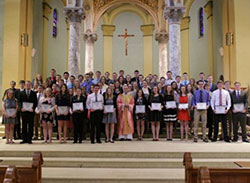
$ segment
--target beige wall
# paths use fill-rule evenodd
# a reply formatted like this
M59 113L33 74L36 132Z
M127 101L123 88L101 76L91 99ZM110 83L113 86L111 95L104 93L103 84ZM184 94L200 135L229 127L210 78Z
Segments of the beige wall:
M4 24L4 8L5 0L1 0L0 3L0 96L2 96L1 91L2 93L2 69L3 53L3 32L4 26L3 28Z

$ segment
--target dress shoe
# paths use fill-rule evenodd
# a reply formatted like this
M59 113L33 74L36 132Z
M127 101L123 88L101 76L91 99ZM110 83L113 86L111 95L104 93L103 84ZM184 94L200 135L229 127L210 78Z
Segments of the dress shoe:
M237 142L239 140L237 139L233 139L232 142Z
M203 142L208 143L209 142L207 138L203 139Z
M103 143L99 140L99 141L96 142L99 144Z
M21 141L20 144L24 144L28 142L26 141Z
M93 141L91 141L91 144L95 144L95 142Z
M73 141L73 144L76 144L77 142L78 141Z
M195 137L193 141L196 143L198 142L198 139L196 138Z
M31 140L30 142L27 143L29 144L33 144Z
M249 143L249 140L245 139L241 141L244 142Z
M224 141L228 143L232 142L228 139L224 140Z
M126 139L121 138L120 141L124 141Z
M82 143L81 139L79 142L80 143Z
M218 140L214 138L213 137L212 142L216 142Z

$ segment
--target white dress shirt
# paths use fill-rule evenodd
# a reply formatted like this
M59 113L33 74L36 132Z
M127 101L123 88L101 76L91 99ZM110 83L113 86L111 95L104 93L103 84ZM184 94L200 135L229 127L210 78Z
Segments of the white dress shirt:
M226 90L222 89L221 91L222 99L222 106L226 106L227 110L230 109L231 105L231 100L229 92ZM212 109L215 110L215 106L220 106L220 89L215 90L212 94L211 103L211 105Z
M172 82L176 80L170 79L166 79L165 82L165 86L170 85L171 85Z
M93 93L89 95L88 95L86 103L87 110L88 109L103 110L103 106L104 102L103 95L99 94L99 91L97 94L97 101L96 100L96 94L94 93ZM94 106L96 102L100 102L102 103L102 105L99 109L95 109Z

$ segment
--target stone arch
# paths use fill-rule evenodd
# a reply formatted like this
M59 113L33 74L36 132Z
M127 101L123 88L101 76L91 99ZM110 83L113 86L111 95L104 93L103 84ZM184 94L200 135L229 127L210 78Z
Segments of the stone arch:
M185 17L189 16L189 13L192 6L195 0L186 0L185 3L186 10L185 13L183 17Z
M93 28L95 33L96 30L98 25L98 24L101 18L105 13L105 12L111 8L116 7L114 6L119 6L121 4L127 4L136 5L140 7L150 14L152 16L157 32L159 31L159 21L158 17L157 12L155 12L152 8L138 0L116 0L118 1L113 1L106 5L101 8L100 9L95 15Z

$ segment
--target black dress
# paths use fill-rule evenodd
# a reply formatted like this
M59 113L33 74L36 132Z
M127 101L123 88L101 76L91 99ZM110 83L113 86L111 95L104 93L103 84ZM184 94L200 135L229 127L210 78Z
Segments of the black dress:
M58 94L56 97L56 104L58 107L62 107L65 106L70 107L70 96L67 94ZM64 120L68 121L70 120L70 116L69 114L67 115L57 115L57 120Z
M160 121L162 120L162 111L155 110L153 111L150 110L149 114L149 118L151 122ZM149 104L151 107L152 103L161 103L163 106L163 99L162 95L160 95L156 96L152 95L149 100Z
M135 98L135 105L134 109L135 119L138 120L146 120L146 114L147 110L146 112L147 107L147 103L146 98ZM136 106L138 105L144 105L145 107L145 113L136 113Z
M176 101L175 100L173 95L169 95L167 94L165 95L164 96L164 104L163 117L163 121L167 123L172 123L177 121L177 109L166 109L165 104L166 106L166 102Z

